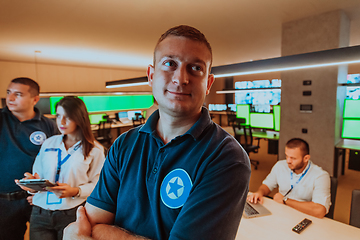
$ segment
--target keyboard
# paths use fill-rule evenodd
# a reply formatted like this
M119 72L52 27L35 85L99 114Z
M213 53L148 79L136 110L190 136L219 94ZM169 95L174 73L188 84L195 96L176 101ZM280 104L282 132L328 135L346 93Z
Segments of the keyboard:
M244 209L245 213L249 216L257 214L258 214L260 213L256 210L250 205L246 202L245 204L245 208Z

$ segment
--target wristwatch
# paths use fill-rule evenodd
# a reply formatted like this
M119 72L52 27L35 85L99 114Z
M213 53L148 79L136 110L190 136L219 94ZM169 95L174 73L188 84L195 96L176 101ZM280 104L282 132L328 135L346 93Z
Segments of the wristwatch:
M286 200L287 202L288 198L286 195L284 198L283 196L283 202L286 206Z
M81 189L82 188L78 187L78 194L72 197L72 199L74 199L80 197L81 193Z

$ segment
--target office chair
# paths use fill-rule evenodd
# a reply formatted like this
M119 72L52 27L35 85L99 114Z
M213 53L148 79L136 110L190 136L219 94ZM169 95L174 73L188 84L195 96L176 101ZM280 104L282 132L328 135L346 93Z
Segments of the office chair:
M227 116L228 126L233 126L235 123L236 119L237 119L235 114L233 113L227 112Z
M331 188L330 186L331 194L331 205L329 209L329 212L324 216L333 219L335 205L337 190L338 181L337 178L333 177L329 177L331 178Z
M250 125L245 125L246 120L243 118L236 118L233 123L234 136L237 141L241 144L248 155L252 152L257 153L260 146L259 147L260 139L258 138L255 139L259 142L257 142L257 145L253 145L252 129ZM259 164L259 161L250 159L250 162L255 168L256 171ZM241 139L242 134L244 137L244 141L242 144ZM240 130L242 129L243 131Z
M98 128L96 140L103 145L106 149L110 148L111 144L112 137L111 134L111 127L112 121L101 121L98 126Z
M360 228L360 189L354 189L352 192L352 196L350 212L350 219L349 224L356 227Z
M145 123L145 118L140 114L142 113L135 113L135 117L132 118L133 126L134 127L140 126L141 125Z

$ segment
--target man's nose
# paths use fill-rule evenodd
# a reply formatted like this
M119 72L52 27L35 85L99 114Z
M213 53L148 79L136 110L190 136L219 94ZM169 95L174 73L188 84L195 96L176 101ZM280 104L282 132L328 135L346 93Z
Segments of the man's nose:
M10 101L14 101L15 99L15 94L11 93L7 95L8 100Z
M172 80L174 84L183 85L185 85L189 83L189 75L187 71L186 66L181 66L177 68L173 76L173 80Z

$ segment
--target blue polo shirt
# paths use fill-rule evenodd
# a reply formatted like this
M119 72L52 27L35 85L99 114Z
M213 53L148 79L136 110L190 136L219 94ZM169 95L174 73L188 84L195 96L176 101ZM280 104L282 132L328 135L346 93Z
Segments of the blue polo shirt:
M159 116L158 111L154 112L148 120L145 125L132 129L122 135L115 141L110 150L101 173L99 181L93 192L87 200L90 204L115 214L115 224L138 235L154 239L235 239L247 194L250 175L250 164L246 153L235 139L211 120L207 109L203 107L201 116L188 132L175 138L165 145L157 134L156 127Z
M57 128L54 122L47 118L41 115L38 109L34 108L36 114L34 118L21 122L11 113L7 107L0 110L0 174L1 178L0 185L0 193L5 193L22 190L15 184L14 179L19 179L23 178L25 172L32 172L32 168L36 155L37 155L44 140L58 132Z

